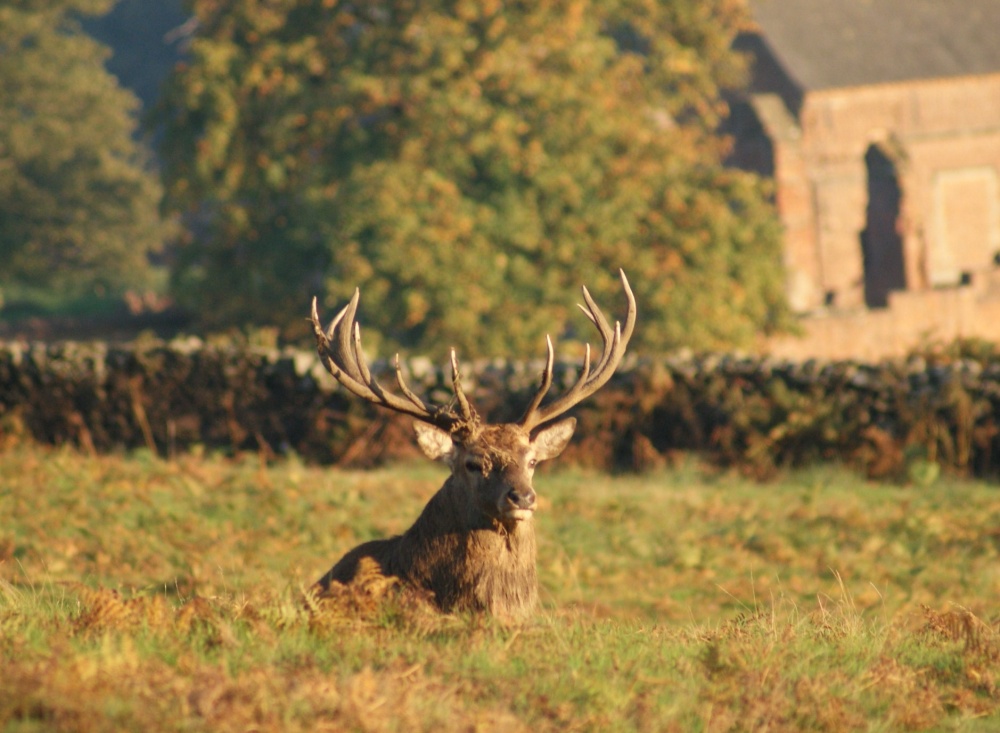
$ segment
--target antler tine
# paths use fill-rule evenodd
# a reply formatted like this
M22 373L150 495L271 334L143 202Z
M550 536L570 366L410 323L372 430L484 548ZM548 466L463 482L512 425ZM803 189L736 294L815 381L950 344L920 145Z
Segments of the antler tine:
M578 306L599 329L605 349L602 359L596 368L597 373L604 368L606 363L605 359L613 354L615 349L608 350L607 346L610 341L613 345L615 337L627 343L634 329L636 317L636 311L633 293L623 270L619 269L619 273L629 306L626 317L626 323L623 332L620 326L620 322L616 321L613 332L607 320L585 286L583 288L583 294L587 307L578 304Z
M356 288L348 304L344 310L344 314L335 327L331 326L331 333L336 346L335 353L342 368L355 380L363 384L366 380L357 363L356 354L351 353L355 350L353 341L355 337L355 318L360 296L360 288Z
M325 367L337 380L353 393L368 400L369 396L365 387L339 366L330 351L330 343L334 336L335 331L344 318L349 306L345 306L333 319L327 331L323 330L319 318L317 307L317 300L314 296L312 303L311 320L317 343L318 352Z
M636 323L637 311L634 295L623 269L619 268L619 273L626 296L628 306L626 316L626 322L622 334L622 340L625 344L630 340Z
M361 344L360 324L355 321L353 325L353 342L350 356L353 360L362 379L362 383L368 387L379 403L388 406L392 405L394 396L386 392L371 373L363 352Z
M526 409L522 416L521 423L538 408L551 386L553 378L554 356L554 349L550 336L546 334L547 354L547 358L546 365L542 373L542 377L538 388L531 402Z
M371 385L374 391L376 383L371 374L365 358L361 344L360 324L354 321L353 328L353 333L352 356L364 383Z
M470 423L475 422L475 413L463 391L461 385L461 380L456 352L453 347L450 352L452 371L452 381L454 393L459 405L463 419Z
M587 344L583 367L574 385L562 396L543 408L539 406L549 385L539 389L519 424L529 430L562 414L602 387L610 378L620 363L633 332L637 313L635 298L624 272L619 270L627 301L627 311L624 329L617 320L613 330L585 286L583 292L586 307L580 306L587 317L597 327L603 342L603 353L592 372L590 368L590 348ZM551 365L542 381L551 381Z
M429 408L408 388L403 377L397 353L395 363L397 384L403 394L403 398L384 389L373 376L365 358L361 344L360 326L355 320L360 294L357 288L349 303L335 317L325 332L320 324L316 297L313 298L310 318L317 342L317 349L323 364L333 377L351 393L374 404L399 412L448 430L463 422L470 423L475 421L475 413L459 386L457 378L453 379L462 412L461 417L446 407ZM453 365L458 363L452 354Z
M578 304L578 307L598 329L603 343L602 356L595 369L599 372L605 365L607 359L613 351L608 349L609 343L613 343L614 337L614 332L604 315L590 294L586 286L582 286L582 293L587 307ZM618 324L616 321L616 328Z
M397 384L400 390L408 400L412 403L419 409L430 412L424 403L410 390L403 377L399 355L398 352L395 356L394 362Z
M346 313L349 306L344 306L335 316L332 320L327 330L324 334L327 340L333 339L334 332L337 325L343 318ZM314 296L312 300L312 311L311 316L314 326L314 330L320 327L320 323L317 308L317 298Z

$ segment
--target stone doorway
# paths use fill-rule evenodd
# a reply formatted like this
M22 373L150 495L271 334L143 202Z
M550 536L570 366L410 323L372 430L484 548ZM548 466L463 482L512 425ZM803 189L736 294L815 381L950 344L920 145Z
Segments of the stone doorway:
M865 304L870 308L887 307L889 293L906 288L902 238L898 227L902 197L897 166L890 156L878 145L870 145L865 155L867 175L867 201L865 227L860 234L863 263Z

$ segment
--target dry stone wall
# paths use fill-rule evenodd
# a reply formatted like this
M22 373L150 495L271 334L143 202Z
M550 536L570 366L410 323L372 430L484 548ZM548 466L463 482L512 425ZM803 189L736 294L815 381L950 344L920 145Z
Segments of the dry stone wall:
M780 468L834 460L861 467L872 475L911 479L934 474L931 468L992 477L1000 476L1000 359L914 358L872 364L810 361L798 362L716 355L688 355L627 361L607 386L574 411L580 422L573 445L564 459L600 469L639 470L658 466L692 450L714 462L766 477ZM0 344L0 445L25 438L52 444L71 444L92 452L147 448L165 456L188 450L258 451L268 457L294 453L315 462L366 465L415 455L408 420L367 405L339 388L312 352L208 344L190 339L123 346L78 342ZM515 420L531 395L543 364L496 361L463 365L463 383L480 411L494 420ZM447 373L425 358L412 358L404 364L414 389L436 402L451 398ZM577 364L559 364L553 393L571 384ZM391 384L390 366L376 363L374 371Z

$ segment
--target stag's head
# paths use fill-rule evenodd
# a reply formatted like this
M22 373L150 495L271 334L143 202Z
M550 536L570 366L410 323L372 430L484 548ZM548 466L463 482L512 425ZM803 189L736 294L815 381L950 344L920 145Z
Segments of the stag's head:
M361 347L360 327L355 320L360 293L356 290L349 304L337 314L326 331L321 326L314 298L311 316L319 354L327 370L350 392L368 401L414 418L418 444L429 458L447 463L452 471L452 486L468 499L469 521L477 524L484 520L510 526L532 518L537 499L531 482L537 464L561 454L571 438L576 422L574 417L555 420L606 383L620 363L636 322L636 303L624 272L619 272L628 303L624 328L618 321L613 329L584 286L582 311L597 328L604 344L598 363L592 365L590 346L586 347L582 368L573 386L561 396L542 405L553 381L554 351L551 339L547 337L547 359L538 388L521 418L515 423L485 424L464 394L456 353L451 350L451 371L454 399L450 405L427 406L405 383L398 354L394 363L398 393L386 390L371 374Z
M515 524L532 518L537 500L532 481L537 464L560 454L569 442L575 426L575 418L568 418L543 428L533 435L516 424L485 425L474 434L460 437L433 426L419 422L415 423L418 443L429 458L447 463L451 470L453 487L467 500L469 514L466 518L472 526L496 522L509 527Z

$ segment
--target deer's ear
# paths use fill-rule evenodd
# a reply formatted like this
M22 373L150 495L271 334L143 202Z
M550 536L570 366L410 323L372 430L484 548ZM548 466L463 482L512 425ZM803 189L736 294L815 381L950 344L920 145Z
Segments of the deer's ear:
M543 428L536 433L531 442L536 460L542 461L557 457L567 446L576 426L576 419L571 417Z
M453 454L454 445L450 435L446 432L429 424L417 421L414 424L418 445L429 459L448 462Z

